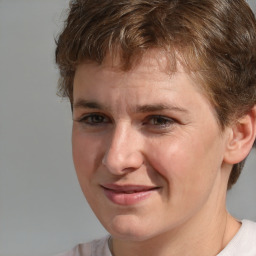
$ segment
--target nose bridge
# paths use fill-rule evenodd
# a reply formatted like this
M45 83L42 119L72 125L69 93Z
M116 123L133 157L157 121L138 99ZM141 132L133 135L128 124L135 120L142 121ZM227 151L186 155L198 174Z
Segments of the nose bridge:
M111 136L108 148L104 155L103 164L107 167L109 171L115 174L122 174L126 171L131 171L139 168L143 162L143 158L140 146L138 142L138 131L136 131L129 122L124 122L117 124Z

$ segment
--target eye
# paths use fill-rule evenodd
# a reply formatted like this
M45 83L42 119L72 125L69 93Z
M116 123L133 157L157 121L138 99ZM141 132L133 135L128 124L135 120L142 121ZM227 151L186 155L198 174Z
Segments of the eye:
M78 120L77 121L84 124L92 126L102 125L103 124L110 123L110 119L104 115L103 114L91 113L93 114L88 114L84 116Z
M151 127L162 128L166 128L170 126L176 122L174 119L167 117L159 115L153 115L155 116L151 116L146 119L143 124L146 125L150 125Z

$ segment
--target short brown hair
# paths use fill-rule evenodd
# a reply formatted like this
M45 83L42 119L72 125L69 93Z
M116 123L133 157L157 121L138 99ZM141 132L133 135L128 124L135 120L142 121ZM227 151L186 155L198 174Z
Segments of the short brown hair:
M70 98L71 106L73 102L73 81L77 65L84 61L93 61L100 64L108 53L113 56L117 51L123 63L122 69L127 70L149 49L158 48L164 50L172 63L176 65L177 61L181 63L187 71L197 79L216 110L217 119L222 129L249 111L256 103L256 24L255 17L247 3L243 0L99 0L72 0L70 4L69 14L62 32L57 40L56 61L60 70L59 95ZM237 181L245 161L234 165L229 180L228 189Z

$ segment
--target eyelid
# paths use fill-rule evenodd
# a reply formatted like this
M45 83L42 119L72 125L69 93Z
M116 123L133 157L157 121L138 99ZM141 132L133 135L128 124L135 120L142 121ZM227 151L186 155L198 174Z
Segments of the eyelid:
M152 116L148 116L145 120L144 124L148 124L149 120L150 121L157 118L160 120L163 119L161 120L167 123L163 124L149 124L150 125L153 127L157 127L160 128L158 127L164 128L168 127L175 123L177 123L177 120L173 119L175 118L166 117L168 116L158 115L150 115Z
M101 117L107 120L107 122L99 122L98 124L104 123L107 123L111 121L111 119L109 117L102 113L98 112L91 112L93 113L89 113L85 114L78 118L72 119L75 121L83 123L83 122L86 123L85 119L86 120L88 118L97 116L100 117ZM97 124L97 123L96 121L94 124ZM89 123L89 122L87 123L88 125Z

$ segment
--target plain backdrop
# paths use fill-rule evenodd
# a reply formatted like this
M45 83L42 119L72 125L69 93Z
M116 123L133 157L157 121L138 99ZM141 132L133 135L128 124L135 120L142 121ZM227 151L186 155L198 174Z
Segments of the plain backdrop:
M88 206L80 190L73 166L71 154L71 114L68 100L62 100L56 96L56 88L58 77L58 71L54 63L54 52L55 46L54 39L58 34L66 17L64 9L68 6L68 0L0 0L0 165L0 256L20 256L51 255L71 248L77 243L87 241L106 234ZM228 194L228 210L238 218L246 218L256 221L256 173L255 169L256 161L256 152L252 151L239 182ZM255 0L248 1L256 11L256 4Z

